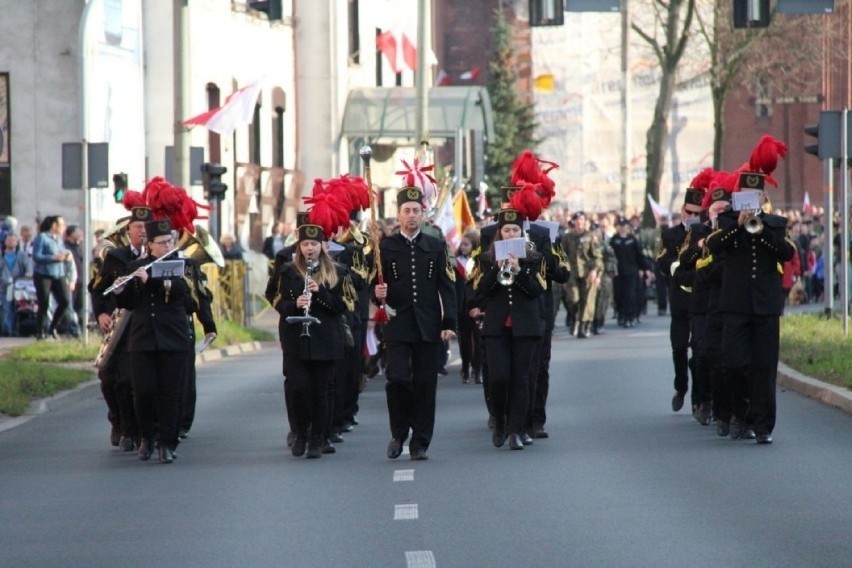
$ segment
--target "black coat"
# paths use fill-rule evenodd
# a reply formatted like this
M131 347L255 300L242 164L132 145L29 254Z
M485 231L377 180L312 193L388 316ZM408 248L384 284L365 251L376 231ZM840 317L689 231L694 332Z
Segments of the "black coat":
M622 237L617 234L610 239L609 243L615 256L617 263L618 276L637 276L640 270L649 270L641 243L638 237L632 234Z
M185 258L185 275L167 278L148 278L144 284L139 278L133 278L116 298L118 306L132 311L132 318L127 328L127 352L162 351L187 351L193 347L193 336L191 314L196 313L205 333L217 332L213 321L209 292L204 285L204 278L197 263L193 259ZM147 258L132 261L127 267L127 274L152 261ZM165 280L171 282L167 298Z
M91 280L87 286L90 294L93 312L96 318L101 314L111 314L116 307L116 294L103 295L103 291L110 287L118 276L122 276L128 273L127 267L135 258L130 245L125 246L108 249L106 256L100 269Z
M781 284L784 263L796 253L795 245L786 235L787 218L774 215L761 215L764 227L762 232L753 235L737 224L737 212L728 212L719 215L719 229L706 238L705 244L713 255L724 253L725 257L721 291L719 299L719 310L723 312L753 315L781 315L784 301Z
M448 250L444 241L421 232L412 244L399 232L381 240L380 245L383 276L388 288L386 302L396 313L384 327L385 340L409 342L439 342L441 330L455 330L457 322L457 300L455 290L455 271L450 264Z
M678 259L679 251L685 239L687 231L684 225L681 223L675 226L665 229L661 235L662 247L657 259L658 270L668 288L671 312L688 311L690 306L690 297L672 277L671 268L672 263Z
M542 337L544 325L542 311L544 307L541 297L545 290L546 278L546 268L542 254L532 253L519 261L520 269L511 285L505 286L497 282L500 271L500 264L492 261L490 253L480 254L482 274L476 285L476 290L484 299L484 317L482 329L482 337L502 336L507 318L511 317L512 335L516 337Z
M305 278L291 262L279 266L279 270L274 276L277 292L271 301L279 316L279 336L285 357L295 356L303 360L328 361L342 359L344 354L344 330L343 323L347 308L344 298L344 288L348 278L348 270L341 265L335 264L338 280L333 289L321 284L318 291L312 295L309 311L311 315L320 320L320 324L311 324L309 328L310 338L301 337L303 325L299 323L287 323L286 318L290 316L305 316L305 310L296 306L297 298L304 293Z

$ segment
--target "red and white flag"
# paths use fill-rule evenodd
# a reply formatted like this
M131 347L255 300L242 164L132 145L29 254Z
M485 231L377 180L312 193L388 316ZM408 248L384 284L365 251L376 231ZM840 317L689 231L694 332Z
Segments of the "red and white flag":
M475 67L471 69L460 74L459 79L466 81L475 80L479 75L481 71L479 67Z
M393 72L400 73L407 68L412 71L416 70L418 57L417 32L417 4L411 0L393 0L393 2L386 0L382 13L378 26L383 31L376 39L377 49L384 54ZM427 65L437 65L437 60L431 48L427 54Z
M444 69L440 69L435 80L435 86L448 86L452 84L452 80L450 76Z
M802 212L806 213L810 213L812 212L812 208L809 196L809 192L805 191L804 196L802 210Z
M224 135L230 134L239 126L250 124L253 118L256 105L263 81L259 79L240 89L228 96L224 105L188 119L182 122L182 126L190 126L201 125L214 132Z

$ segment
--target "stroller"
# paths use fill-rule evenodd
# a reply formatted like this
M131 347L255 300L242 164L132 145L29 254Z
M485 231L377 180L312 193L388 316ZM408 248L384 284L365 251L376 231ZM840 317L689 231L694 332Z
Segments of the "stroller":
M13 284L13 308L15 312L13 333L17 336L32 336L37 334L37 312L38 308L36 291L33 278L16 278Z

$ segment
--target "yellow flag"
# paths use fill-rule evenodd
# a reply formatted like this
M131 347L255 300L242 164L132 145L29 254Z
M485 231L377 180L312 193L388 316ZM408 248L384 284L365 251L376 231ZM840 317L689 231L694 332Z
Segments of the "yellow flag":
M460 231L461 236L467 231L475 228L475 221L469 205L466 193L460 189L453 198L453 214L457 227Z

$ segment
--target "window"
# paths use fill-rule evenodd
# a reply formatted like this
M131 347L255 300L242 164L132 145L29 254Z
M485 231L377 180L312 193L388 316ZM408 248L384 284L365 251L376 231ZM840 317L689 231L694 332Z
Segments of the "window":
M356 65L360 64L360 47L359 24L359 0L349 0L348 7L348 49L349 63Z

